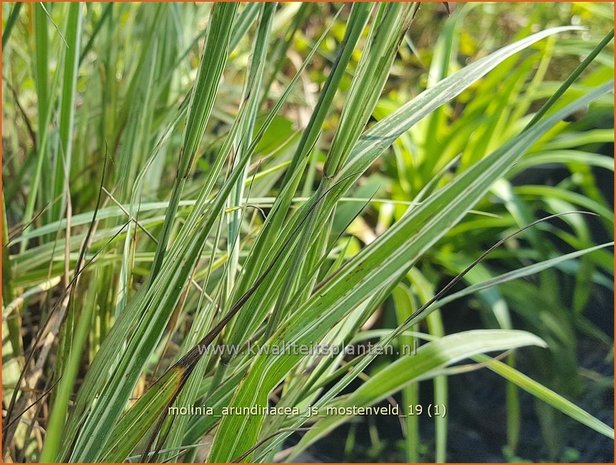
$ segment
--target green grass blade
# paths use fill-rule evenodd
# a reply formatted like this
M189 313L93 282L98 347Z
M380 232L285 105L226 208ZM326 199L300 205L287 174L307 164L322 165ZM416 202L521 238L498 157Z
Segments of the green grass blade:
M526 266L479 283L474 284L462 290L436 301L434 305L437 307L447 304L461 298L482 290L517 279L535 274L547 269L555 267L562 263L607 247L613 246L614 242L610 242L566 254L534 264Z
M159 239L155 258L151 273L152 278L157 275L162 265L172 227L185 183L197 155L197 150L213 108L214 102L230 51L230 40L233 29L233 20L237 7L237 3L226 3L213 5L210 25L196 83L192 93L183 145L178 162L178 170L171 193L171 198L163 228Z
M485 364L488 368L506 379L520 388L534 396L568 416L611 439L614 439L614 429L590 414L567 399L534 380L530 378L514 368L502 362L483 355L478 355L474 357L478 362Z
M13 7L6 22L2 35L2 45L3 53L5 49L6 51L8 41L10 37L13 28L19 16L20 11L23 5L24 4L20 2L16 2Z
M380 371L349 395L331 402L327 407L342 408L355 406L360 407L371 406L411 384L421 380L433 377L440 369L475 355L492 351L504 351L526 346L546 347L544 341L529 333L517 330L473 330L447 336L421 346L414 355L403 356ZM294 451L294 456L317 439L352 417L346 416L338 416L327 413L326 406L318 412L326 417L319 421L304 435ZM410 414L404 410L401 414Z
M60 144L56 156L54 168L53 198L60 196L63 200L53 205L51 209L51 219L58 219L62 217L66 206L66 197L68 193L68 183L70 178L74 139L73 135L76 105L76 88L78 68L78 59L80 51L82 23L82 5L78 3L69 4L65 34L67 48L64 59L63 80L60 103L59 128Z

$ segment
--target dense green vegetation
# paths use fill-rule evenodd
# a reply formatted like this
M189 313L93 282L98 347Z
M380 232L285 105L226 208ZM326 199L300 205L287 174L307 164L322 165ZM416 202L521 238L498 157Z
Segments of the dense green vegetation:
M36 462L287 461L314 455L324 460L457 461L505 460L610 461L613 455L613 5L607 3L561 4L479 4L125 3L3 3L3 172L2 326L3 456L6 460ZM399 405L401 418L375 415L332 415L332 409ZM351 349L328 355L308 349L317 345ZM478 446L459 446L477 435ZM252 407L250 414L228 413Z

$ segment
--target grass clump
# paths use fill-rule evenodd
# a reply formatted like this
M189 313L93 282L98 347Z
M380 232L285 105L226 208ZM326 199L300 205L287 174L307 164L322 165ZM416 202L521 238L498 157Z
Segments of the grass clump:
M458 375L484 367L499 375L504 391L503 457L511 459L526 454L521 404L528 394L538 399L534 419L542 430L543 460L571 456L566 430L554 427L561 417L598 437L613 437L613 429L580 401L588 384L578 361L580 345L593 340L605 352L612 346L612 333L587 309L611 294L613 213L603 187L613 173L612 159L602 151L614 134L602 121L612 113L612 31L568 26L572 17L586 21L585 12L534 6L525 26L506 24L481 44L468 26L471 18L495 26L501 8L516 16L528 6L465 5L446 13L418 3L294 4L48 4L6 5L3 44L3 355L4 457L16 461L77 462L258 461L294 459L340 429L351 417L325 414L335 409L365 408L398 398L403 409L426 404L418 386L431 386L434 405L454 408ZM405 410L397 460L444 462L457 456L447 415L436 415L430 429ZM371 459L379 447L379 426L369 425L371 447L363 455ZM349 355L348 348L363 348L368 340L375 350ZM411 354L383 352L389 347L415 348ZM470 326L455 319L474 309ZM344 348L324 356L316 347ZM247 416L227 413L244 409L256 412ZM350 452L355 432L344 437Z

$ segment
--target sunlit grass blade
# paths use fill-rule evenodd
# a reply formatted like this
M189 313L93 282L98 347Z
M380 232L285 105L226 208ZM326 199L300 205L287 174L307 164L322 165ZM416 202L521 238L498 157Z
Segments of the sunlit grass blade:
M318 421L302 439L293 453L298 454L311 443L348 419L348 416L332 414L337 409L344 411L345 407L368 407L373 405L410 384L433 376L437 370L477 354L493 351L503 351L531 345L545 347L545 342L531 334L513 330L474 330L446 336L424 345L413 354L402 357L370 378L351 394L337 399L323 407L318 412L325 417ZM408 406L401 406L401 415L409 415ZM327 413L328 408L334 409Z
M158 243L155 260L151 272L152 278L157 275L162 263L184 185L192 167L207 123L212 111L214 102L230 51L230 41L237 4L233 3L226 3L213 5L210 25L196 83L191 96L190 106L183 146L180 153L177 171L165 222Z

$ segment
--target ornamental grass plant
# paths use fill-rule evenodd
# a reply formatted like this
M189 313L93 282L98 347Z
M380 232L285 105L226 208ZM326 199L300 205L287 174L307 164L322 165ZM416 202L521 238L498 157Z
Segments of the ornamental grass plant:
M611 4L239 3L91 3L3 3L2 370L4 460L24 462L261 462L304 460L319 452L348 461L377 459L388 445L391 461L482 461L482 456L466 456L457 442L476 426L460 417L471 390L460 379L486 380L475 399L488 403L493 392L500 393L487 415L497 426L492 460L611 460L613 441L613 152L613 12Z

